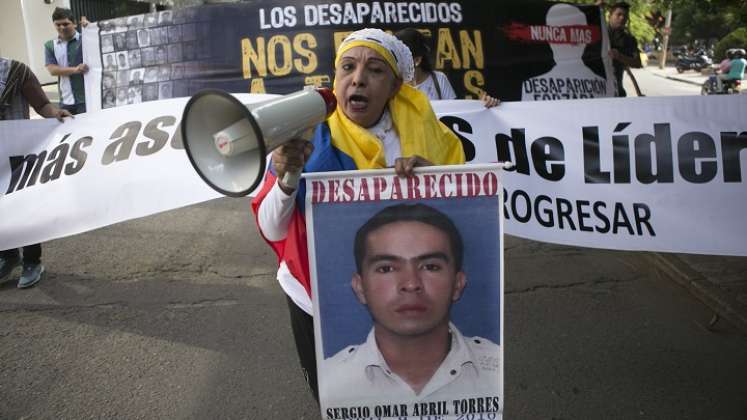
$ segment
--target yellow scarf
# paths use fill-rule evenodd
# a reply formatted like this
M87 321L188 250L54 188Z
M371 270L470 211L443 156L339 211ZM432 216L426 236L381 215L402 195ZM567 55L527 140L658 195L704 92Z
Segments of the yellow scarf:
M401 153L403 157L418 155L437 165L464 163L465 157L460 140L453 132L437 119L428 99L422 92L407 84L403 84L395 96L388 103L394 126L400 138ZM327 121L331 132L332 145L352 158L358 169L374 169L387 167L382 144L375 136L346 117L339 106Z

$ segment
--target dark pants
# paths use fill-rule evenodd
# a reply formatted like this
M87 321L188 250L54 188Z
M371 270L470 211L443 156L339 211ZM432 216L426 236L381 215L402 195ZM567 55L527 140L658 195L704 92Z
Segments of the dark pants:
M34 245L23 246L23 263L30 263L37 264L41 261L41 257L42 251L41 244L34 244ZM10 250L0 251L0 257L6 259L10 259L19 256L19 249L12 249Z
M318 403L319 398L318 393L317 372L316 365L313 317L308 314L298 307L290 298L286 296L289 309L291 325L298 355L305 378L314 396Z
M72 114L75 115L79 114L87 112L86 111L86 104L84 103L69 105L64 105L60 103L60 108L64 109L68 111Z

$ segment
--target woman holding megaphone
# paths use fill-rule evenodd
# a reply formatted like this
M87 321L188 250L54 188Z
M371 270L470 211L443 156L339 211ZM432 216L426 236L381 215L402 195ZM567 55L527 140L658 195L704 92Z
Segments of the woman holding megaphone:
M365 29L351 33L341 44L336 54L334 90L339 105L327 121L316 127L311 141L293 140L275 149L265 182L252 204L261 233L279 257L280 262L277 277L288 298L292 327L299 356L307 381L318 400L309 269L306 245L306 230L303 213L305 184L289 185L283 182L286 173L335 171L394 167L399 176L412 176L414 167L464 163L465 158L460 139L437 119L426 96L408 84L414 76L413 59L408 47L395 37L377 29Z

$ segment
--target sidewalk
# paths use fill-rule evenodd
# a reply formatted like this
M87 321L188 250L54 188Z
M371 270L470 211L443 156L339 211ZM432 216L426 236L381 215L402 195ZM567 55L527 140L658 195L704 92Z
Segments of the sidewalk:
M707 80L711 73L707 69L705 73L692 70L689 70L679 73L676 69L673 64L669 64L663 69L659 69L658 63L655 62L645 67L646 70L657 76L672 80L695 85L700 86Z

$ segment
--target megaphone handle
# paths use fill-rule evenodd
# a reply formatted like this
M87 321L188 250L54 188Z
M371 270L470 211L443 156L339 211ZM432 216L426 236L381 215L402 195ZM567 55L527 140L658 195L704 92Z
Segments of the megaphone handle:
M293 190L297 189L300 181L301 176L301 172L294 172L286 171L281 181L283 185Z

